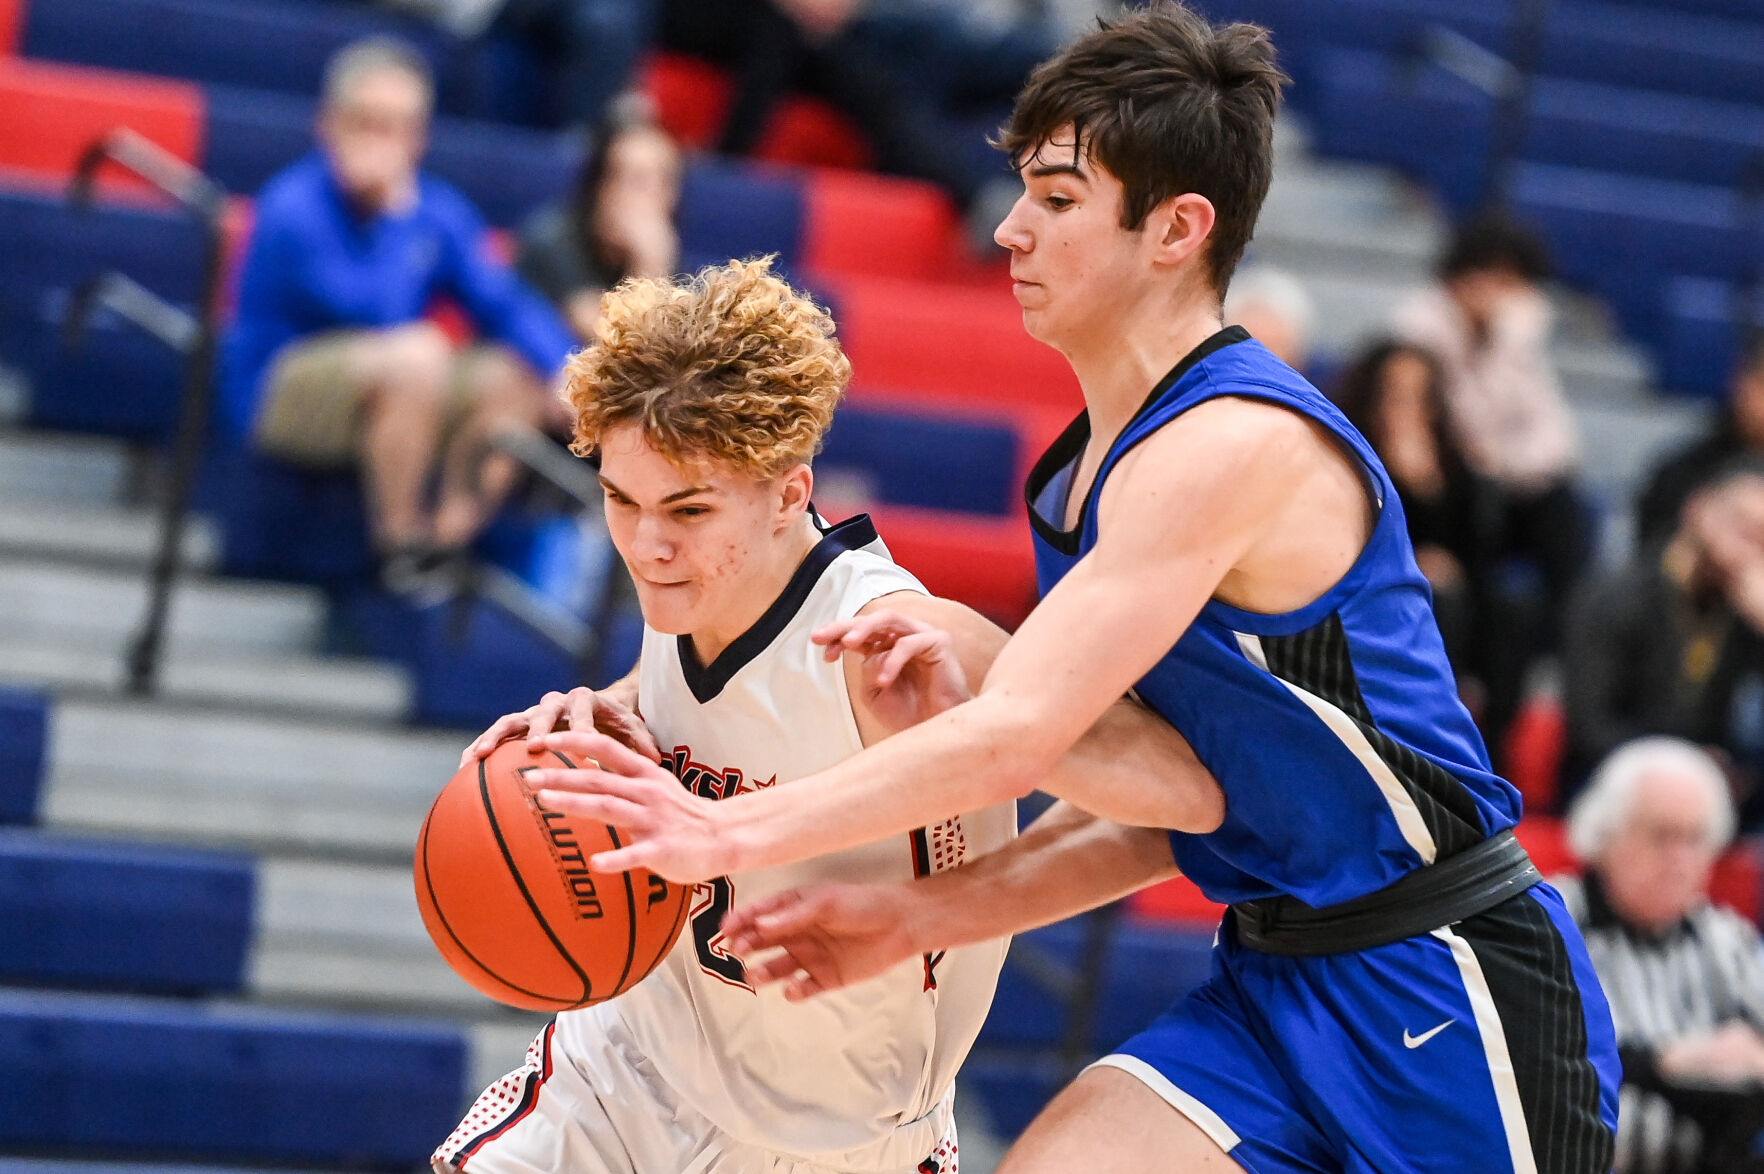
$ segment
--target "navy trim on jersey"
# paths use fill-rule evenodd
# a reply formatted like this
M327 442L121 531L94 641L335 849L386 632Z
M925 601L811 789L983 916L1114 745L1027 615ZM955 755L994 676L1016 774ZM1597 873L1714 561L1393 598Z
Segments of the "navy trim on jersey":
M702 665L689 635L677 635L677 646L682 676L697 701L703 704L715 699L738 671L761 654L791 622L827 568L843 553L864 548L880 540L870 516L861 514L823 530L823 538L804 559L778 597L754 625L737 637L708 667Z
M1051 445L1031 469L1025 487L1025 499L1032 528L1045 541L1065 555L1078 555L1085 521L1095 495L1095 484L1088 488L1075 525L1070 530L1060 527L1037 507L1039 498L1047 486L1060 471L1074 467L1090 438L1090 422L1087 409L1081 412ZM1241 326L1229 326L1211 335L1185 356L1159 381L1123 430L1123 434L1195 365L1225 347L1251 339L1249 333ZM1058 517L1063 518L1068 502L1056 503Z

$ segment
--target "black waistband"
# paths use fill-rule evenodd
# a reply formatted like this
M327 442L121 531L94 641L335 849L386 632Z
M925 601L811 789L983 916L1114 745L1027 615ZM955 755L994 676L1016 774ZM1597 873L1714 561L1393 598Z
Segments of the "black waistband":
M1318 909L1290 896L1235 904L1230 907L1239 940L1246 946L1272 955L1311 956L1354 952L1413 937L1485 911L1529 889L1543 878L1510 829L1506 830L1440 863L1416 870L1387 887L1361 898Z

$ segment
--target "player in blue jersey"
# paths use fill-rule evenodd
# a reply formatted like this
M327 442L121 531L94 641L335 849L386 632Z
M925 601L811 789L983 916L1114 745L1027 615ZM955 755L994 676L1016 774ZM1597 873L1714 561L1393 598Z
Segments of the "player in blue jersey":
M1026 189L1000 229L1028 332L1069 358L1085 395L1085 411L1036 466L1028 490L1043 597L969 700L808 780L785 802L763 792L711 805L609 738L595 748L605 771L551 772L548 802L626 827L633 842L598 859L600 867L648 866L680 881L774 865L880 837L1029 790L1109 706L1130 690L1185 736L1225 794L1223 818L1198 827L1159 817L1160 807L1208 780L1148 770L1143 788L1087 793L1079 779L1056 812L1009 849L936 878L893 887L836 886L795 893L733 916L725 929L742 949L785 948L749 967L798 996L861 980L910 953L1041 925L1178 869L1227 904L1210 979L1065 1090L1019 1140L1005 1171L1499 1171L1596 1174L1611 1163L1619 1070L1608 1010L1572 921L1511 836L1520 801L1496 775L1456 691L1391 481L1369 446L1317 391L1240 330L1221 329L1220 298L1253 228L1271 174L1271 128L1283 80L1262 29L1214 26L1173 3L1131 13L1078 41L1032 76L1002 136ZM926 634L907 619L873 617L819 633L830 654Z

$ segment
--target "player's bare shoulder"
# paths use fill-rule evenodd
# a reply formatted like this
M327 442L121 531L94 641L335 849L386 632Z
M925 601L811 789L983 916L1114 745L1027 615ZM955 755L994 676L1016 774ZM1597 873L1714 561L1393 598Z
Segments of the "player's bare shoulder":
M1275 402L1222 395L1182 413L1127 454L1103 492L1100 520L1104 537L1123 512L1150 507L1188 516L1187 522L1169 534L1233 531L1218 544L1231 560L1214 597L1249 611L1277 613L1298 609L1322 595L1349 571L1369 539L1381 505L1375 496L1375 480L1359 459L1317 421Z

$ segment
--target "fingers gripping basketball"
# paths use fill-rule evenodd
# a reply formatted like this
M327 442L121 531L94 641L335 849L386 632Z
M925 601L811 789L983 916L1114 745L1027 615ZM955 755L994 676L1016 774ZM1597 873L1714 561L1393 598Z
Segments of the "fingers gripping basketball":
M526 1009L552 1011L598 1003L632 987L657 966L675 941L686 916L691 887L676 885L641 869L621 874L591 873L587 862L595 853L619 847L625 841L616 828L545 809L522 776L542 766L574 767L575 761L558 752L529 753L523 741L509 741L463 767L443 789L426 820L416 846L415 881L419 906L427 931L450 966L472 986L495 1000Z

